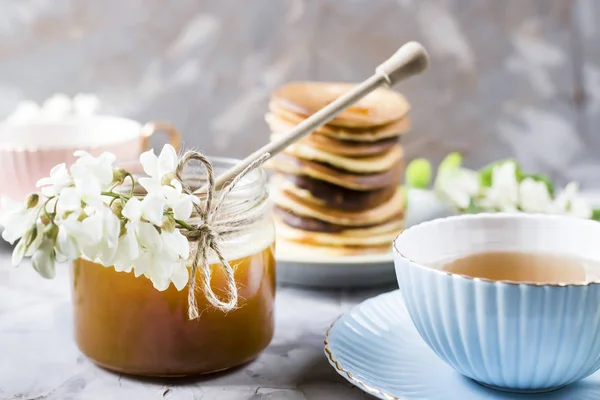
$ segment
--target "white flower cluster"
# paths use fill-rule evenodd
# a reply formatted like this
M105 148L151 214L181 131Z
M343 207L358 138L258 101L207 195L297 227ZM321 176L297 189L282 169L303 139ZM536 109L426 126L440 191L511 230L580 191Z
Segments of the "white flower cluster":
M95 95L87 94L77 94L72 99L65 95L59 93L52 96L39 105L35 102L29 100L20 102L15 109L2 123L12 125L19 125L24 123L37 122L56 122L72 116L85 117L96 114L100 105L99 99Z
M470 170L459 165L439 171L435 184L435 189L439 195L451 202L460 211L514 212L520 211L529 213L560 214L581 218L591 218L594 210L578 192L578 184L574 182L570 183L555 198L552 192L551 185L544 179L534 176L528 176L521 173L516 162L510 160L494 164L488 180L481 172Z
M186 284L188 279L187 260L189 256L189 242L178 228L185 227L192 212L196 197L185 193L175 175L178 159L175 149L167 144L157 158L152 149L140 155L140 161L148 177L138 180L148 193L142 197L133 196L133 185L129 194L115 190L128 179L134 184L134 178L128 171L114 167L115 156L109 153L94 157L83 151L76 152L77 161L68 169L64 163L53 168L49 177L40 180L37 185L42 193L30 195L25 203L19 203L7 198L2 199L2 215L0 224L5 227L2 237L10 243L18 242L14 250L12 259L15 266L19 265L24 257L32 257L32 265L43 277L52 278L55 273L55 260L66 261L84 257L107 266L114 266L117 271L134 272L136 276L144 275L153 282L154 288L165 291L171 283L180 291Z

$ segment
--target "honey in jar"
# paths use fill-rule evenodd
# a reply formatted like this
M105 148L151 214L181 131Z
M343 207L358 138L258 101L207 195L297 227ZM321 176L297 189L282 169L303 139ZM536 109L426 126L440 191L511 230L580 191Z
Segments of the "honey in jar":
M179 292L172 284L166 291L157 291L150 281L142 276L136 278L133 273L117 272L111 267L106 267L83 258L73 264L73 296L76 342L83 353L100 366L123 373L150 376L186 376L220 371L240 365L252 360L268 345L273 335L274 321L275 271L274 249L275 231L266 206L263 218L221 246L221 250L233 268L239 299L237 309L227 312L212 308L200 290L201 274L196 275L196 299L200 317L194 320L188 318L188 286ZM232 193L231 208L243 212L244 207L263 207L266 201L263 171L253 171L254 182L241 183ZM211 287L216 295L226 300L227 285L223 267L213 259L210 267L213 272Z

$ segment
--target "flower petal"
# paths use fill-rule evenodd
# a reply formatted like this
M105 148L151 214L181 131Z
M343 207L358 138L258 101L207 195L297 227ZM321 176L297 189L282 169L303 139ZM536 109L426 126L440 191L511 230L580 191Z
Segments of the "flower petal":
M159 181L152 178L139 178L138 181L142 187L144 187L148 193L148 194L152 194L160 192L162 189L161 185Z
M134 229L131 227L129 227L126 232L120 240L119 248L120 248L125 256L131 260L135 260L139 255L139 244L138 244Z
M150 251L158 253L162 250L162 243L161 237L155 226L149 223L141 223L137 228L137 237L141 245L146 252Z
M81 197L80 192L76 189L72 187L68 187L61 190L58 200L57 208L60 212L71 211L76 211L81 209Z
M13 251L11 261L12 261L12 265L16 267L20 265L25 254L27 248L26 244L27 238L22 238L19 242L15 247Z
M155 225L160 227L162 224L163 215L164 211L164 200L161 196L157 195L150 194L143 198L141 203L142 211L142 216L148 221Z
M56 246L59 253L65 257L69 260L74 260L80 256L80 251L75 238L69 235L68 229L64 225L60 225L59 228L59 233L58 233Z
M189 276L188 269L184 261L175 264L171 276L171 280L178 291L180 291L188 284Z
M43 242L39 249L33 254L32 259L32 264L34 269L43 277L49 279L54 278L55 274L55 259L53 245L52 241L46 238Z
M163 231L161 235L165 246L176 254L180 257L186 261L189 256L189 243L187 239L179 230L175 229L173 232L169 232Z
M103 214L104 226L104 240L109 248L117 248L120 232L120 221L118 217L108 208L104 208Z
M44 237L44 225L40 222L39 221L36 225L35 236L26 250L25 256L30 258L41 245L43 241Z
M135 223L139 222L142 216L142 206L140 200L134 197L128 200L125 205L122 211L122 215L130 221Z
M165 144L158 158L158 164L157 164L159 176L157 178L159 179L166 174L172 173L176 170L178 159L177 154L173 146L169 144Z
M103 224L104 222L101 214L97 212L95 214L87 218L82 221L82 231L85 232L85 238L84 238L86 246L96 247L101 242L103 234ZM92 257L92 254L85 254L91 257Z
M151 177L157 179L161 179L158 176L158 160L155 154L153 149L151 149L142 153L139 158L143 168L146 174Z
M172 207L175 219L187 220L191 215L193 208L193 196L185 196L174 203Z

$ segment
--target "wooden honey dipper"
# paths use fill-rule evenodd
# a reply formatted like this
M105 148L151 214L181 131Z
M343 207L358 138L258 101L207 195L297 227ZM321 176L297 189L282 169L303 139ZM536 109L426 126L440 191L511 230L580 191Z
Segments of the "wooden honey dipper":
M306 136L321 126L329 122L346 109L371 92L383 85L390 87L412 76L422 72L428 67L428 54L422 45L416 42L408 42L401 47L388 59L379 65L375 70L375 74L353 88L297 125L284 135L257 150L215 179L215 187L218 191L226 184L232 180L249 166L260 159L264 162ZM194 193L205 193L208 189L208 184L199 189Z

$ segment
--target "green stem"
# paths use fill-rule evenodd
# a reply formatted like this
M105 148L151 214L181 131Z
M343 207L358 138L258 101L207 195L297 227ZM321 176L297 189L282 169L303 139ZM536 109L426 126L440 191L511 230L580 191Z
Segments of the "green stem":
M53 217L52 215L56 215L55 213L51 215L49 213L46 207L50 199L49 199L44 203L43 207L42 207L45 214L48 218L52 225L56 225L56 224L53 219ZM55 208L57 203L56 201Z
M130 174L128 172L127 178L128 176L131 180L131 183L130 198L132 198L134 194L135 185L135 181L134 177Z
M178 223L182 227L193 232L194 228L188 224L184 221L177 219L175 219L175 222Z
M46 200L40 209L39 209L35 220L37 221L40 217L41 212L43 211L47 214L46 206L49 201L55 197L56 196L51 196Z

